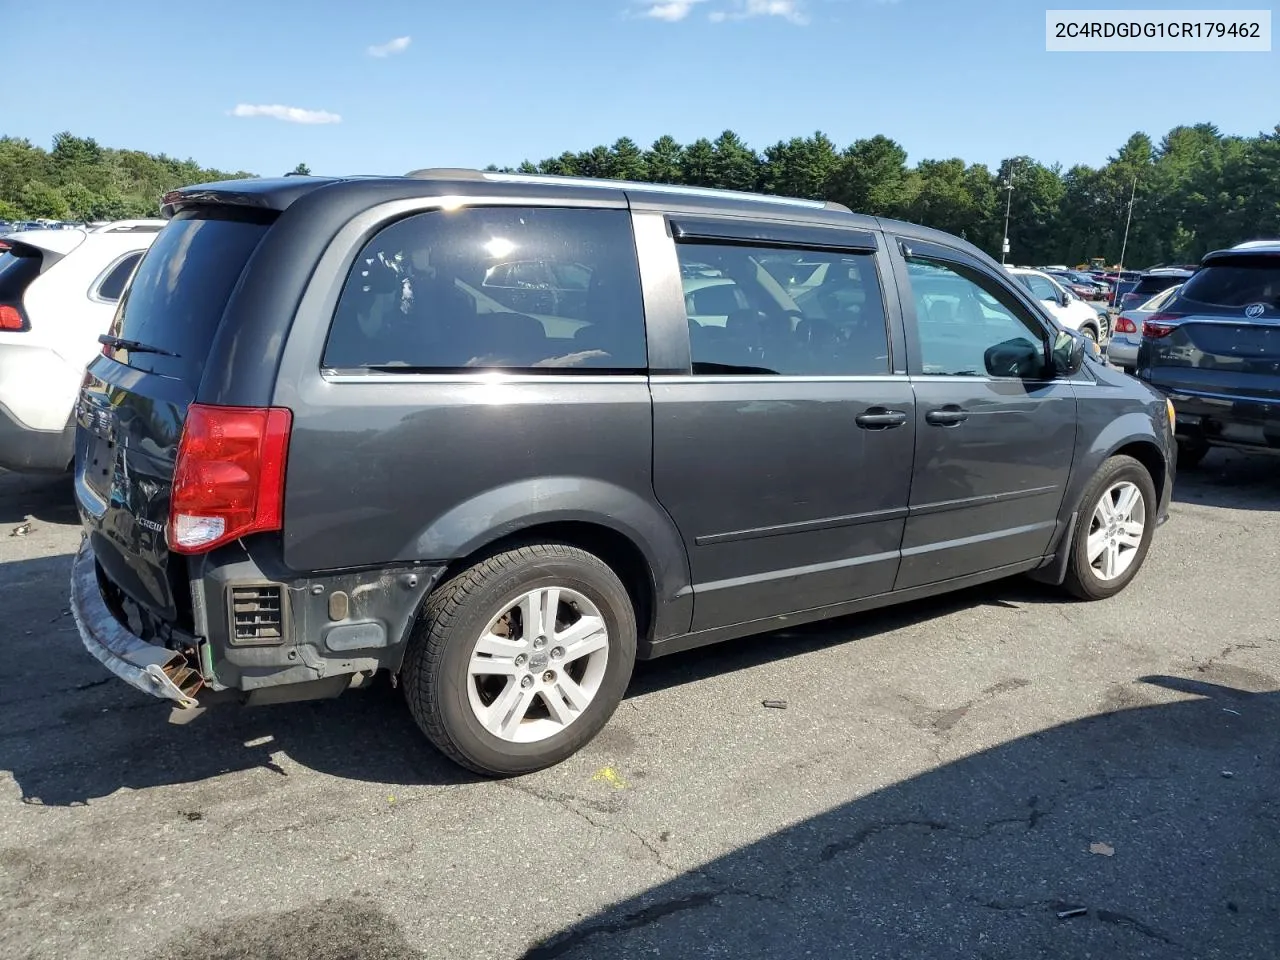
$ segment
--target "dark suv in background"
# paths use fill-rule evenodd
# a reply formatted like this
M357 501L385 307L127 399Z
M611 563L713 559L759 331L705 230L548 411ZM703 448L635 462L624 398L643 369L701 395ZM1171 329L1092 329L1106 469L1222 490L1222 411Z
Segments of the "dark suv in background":
M139 268L80 393L75 486L86 538L73 569L72 606L86 647L117 675L148 692L190 707L210 691L235 691L250 703L332 696L389 671L430 741L461 764L492 775L529 771L565 758L598 733L624 695L635 660L1029 572L1091 600L1115 595L1139 571L1175 479L1171 411L1163 397L1094 359L988 256L953 236L816 202L619 182L426 170L403 178L257 180L190 187L165 197L166 226Z
M1121 312L1128 310L1135 309L1155 295L1171 287L1182 283L1194 274L1195 269L1182 267L1160 267L1143 272L1134 285L1120 294L1117 310Z
M1213 445L1280 454L1280 241L1254 242L1205 255L1198 270L1159 311L1144 319L1142 340L1137 352L1137 376L1167 395L1176 407L1180 460L1189 465L1199 462Z

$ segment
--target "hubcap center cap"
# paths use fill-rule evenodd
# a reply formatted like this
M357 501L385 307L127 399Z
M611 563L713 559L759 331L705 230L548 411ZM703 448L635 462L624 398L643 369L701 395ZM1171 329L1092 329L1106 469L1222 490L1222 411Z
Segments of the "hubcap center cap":
M529 659L528 666L530 672L537 672L545 669L549 661L549 656L547 652L543 651L537 651L532 654Z

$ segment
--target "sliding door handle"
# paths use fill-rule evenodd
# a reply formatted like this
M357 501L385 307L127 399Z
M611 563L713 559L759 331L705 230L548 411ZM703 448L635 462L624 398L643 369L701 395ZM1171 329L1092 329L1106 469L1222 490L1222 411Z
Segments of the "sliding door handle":
M967 411L955 405L947 405L941 408L927 412L924 420L931 425L950 426L958 425L967 419L969 415Z

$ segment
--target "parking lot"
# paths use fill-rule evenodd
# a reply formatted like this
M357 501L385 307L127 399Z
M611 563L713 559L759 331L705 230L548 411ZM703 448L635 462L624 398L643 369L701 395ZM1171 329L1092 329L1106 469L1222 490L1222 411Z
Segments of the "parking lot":
M630 694L605 732L581 753L553 770L506 782L478 781L442 760L422 741L390 684L332 702L248 709L216 708L176 725L165 707L112 679L81 648L65 599L69 561L79 539L66 483L0 475L0 809L0 956L7 958L193 958L836 957L1274 957L1280 955L1280 766L1274 746L1280 715L1280 481L1274 461L1213 452L1200 470L1180 476L1173 513L1137 582L1112 601L1080 605L1032 583L1014 580L935 601L692 652L638 667Z

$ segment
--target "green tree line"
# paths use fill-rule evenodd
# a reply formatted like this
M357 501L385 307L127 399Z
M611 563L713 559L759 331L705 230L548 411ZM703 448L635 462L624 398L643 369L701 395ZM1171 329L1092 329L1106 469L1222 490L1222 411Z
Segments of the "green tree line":
M1223 135L1214 125L1206 123L1172 128L1158 143L1145 133L1135 133L1101 167L1045 165L1028 156L1006 158L994 169L957 158L920 160L909 166L907 152L898 142L878 134L842 148L822 133L782 140L758 152L733 131L685 144L665 135L645 149L629 138L504 170L706 186L837 201L858 212L916 222L957 234L998 256L1008 203L1012 263L1075 263L1094 257L1119 262L1131 199L1133 215L1124 261L1131 266L1194 261L1206 251L1249 239L1280 236L1280 127L1253 137ZM193 160L108 148L67 132L58 135L48 151L19 138L0 137L0 219L54 218L86 220L156 215L162 193L180 185L251 176L201 167ZM303 163L294 172L310 172Z
M1193 262L1209 250L1256 238L1280 236L1280 127L1254 137L1226 136L1210 123L1172 128L1157 144L1145 133L1134 133L1102 167L1045 165L1028 156L1008 157L995 170L957 158L924 159L909 167L906 149L880 134L841 148L822 132L780 141L757 152L732 131L685 145L666 135L644 150L626 136L613 144L502 169L511 172L561 174L716 187L837 201L857 212L919 223L954 233L999 256L1007 204L1011 263L1078 263L1097 256L1113 264L1120 260L1130 202L1134 210L1124 261L1130 265Z
M101 147L95 140L65 132L57 135L48 151L20 138L0 136L0 220L45 219L86 221L158 216L161 195L181 185L250 176L242 172L226 172L202 167L193 160L180 160L164 155Z

